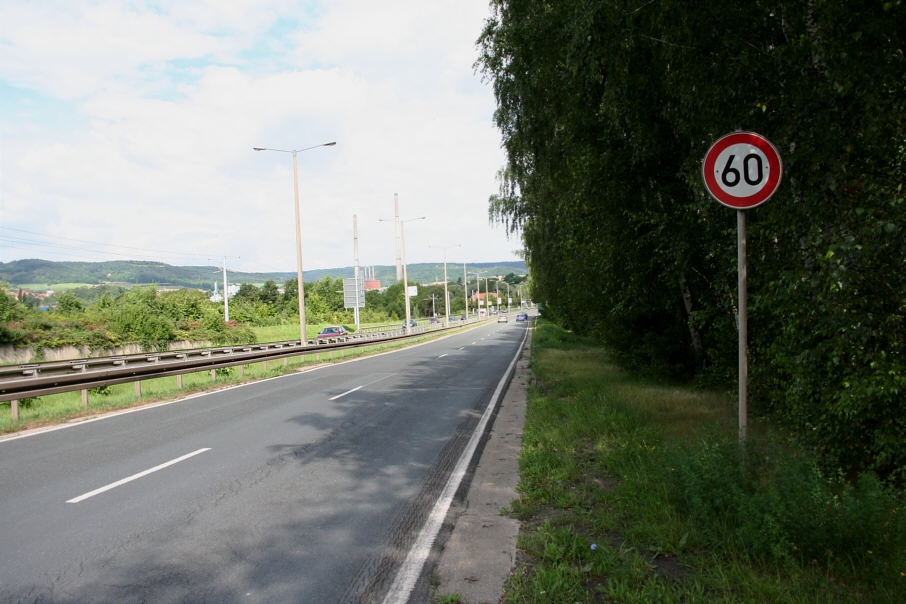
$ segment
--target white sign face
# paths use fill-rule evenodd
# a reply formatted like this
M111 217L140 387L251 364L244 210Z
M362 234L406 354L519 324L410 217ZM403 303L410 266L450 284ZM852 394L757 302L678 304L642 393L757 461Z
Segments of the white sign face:
M718 154L714 167L715 179L719 187L726 193L735 197L743 198L752 197L761 191L769 181L771 167L767 157L759 148L747 143L739 143L731 145Z
M408 286L408 295L411 296L417 296L418 294L417 286Z
M747 209L759 205L771 197L778 187L782 174L782 163L776 149L767 139L755 133L738 132L725 136L712 145L705 157L702 172L706 187L711 195L722 204L738 209Z

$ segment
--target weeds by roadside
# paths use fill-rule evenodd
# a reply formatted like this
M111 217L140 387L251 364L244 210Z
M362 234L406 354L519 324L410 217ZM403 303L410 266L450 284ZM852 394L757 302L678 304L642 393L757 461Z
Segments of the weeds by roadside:
M536 380L531 389L522 449L520 496L511 509L523 522L517 568L506 585L507 602L810 602L900 602L906 594L906 525L903 493L867 474L850 482L841 477L823 475L812 457L789 448L765 426L754 426L744 465L735 435L735 401L730 396L637 378L613 366L602 348L543 321L534 333L532 366Z

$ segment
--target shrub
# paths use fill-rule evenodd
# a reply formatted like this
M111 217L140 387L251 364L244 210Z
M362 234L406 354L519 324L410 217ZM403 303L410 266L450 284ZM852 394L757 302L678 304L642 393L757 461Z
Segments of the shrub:
M670 497L677 509L695 523L714 547L726 542L743 549L754 558L767 562L781 563L794 558L803 563L816 559L831 568L843 561L849 568L870 565L903 563L903 554L896 546L906 538L906 520L898 511L903 504L903 495L870 473L860 474L853 483L840 476L828 476L822 472L815 458L795 456L777 446L761 453L752 452L747 463L743 464L737 443L728 440L710 439L670 451L665 464L665 483L669 485Z

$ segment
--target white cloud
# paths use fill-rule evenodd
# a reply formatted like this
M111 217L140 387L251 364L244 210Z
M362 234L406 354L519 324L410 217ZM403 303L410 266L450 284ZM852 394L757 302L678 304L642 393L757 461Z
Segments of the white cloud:
M358 214L361 263L393 264L393 227L376 221L393 215L393 193L399 193L402 216L429 216L406 230L409 261L440 261L442 252L427 246L462 243L462 250L450 250L450 261L510 260L519 244L488 224L487 197L496 190L494 175L505 160L492 122L493 96L473 73L474 44L488 10L485 1L457 2L332 2L316 5L234 3L174 2L161 8L113 3L0 6L0 20L11 25L1 33L0 86L0 137L0 261L29 256L72 258L78 252L15 248L3 226L93 242L174 252L158 259L176 263L207 263L207 257L239 256L231 265L240 270L291 270L295 269L291 155L252 151L253 145L290 150L336 140L338 145L300 153L304 259L306 268L326 268L352 264L352 214ZM41 108L64 107L53 120Z

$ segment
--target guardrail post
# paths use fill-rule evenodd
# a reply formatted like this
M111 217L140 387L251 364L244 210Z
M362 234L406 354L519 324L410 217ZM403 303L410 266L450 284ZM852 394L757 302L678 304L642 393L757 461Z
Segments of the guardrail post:
M138 398L142 397L141 396L141 381L139 380L135 382L135 396Z
M12 419L14 422L19 420L19 402L17 399L13 399L10 401L11 405L11 409Z
M216 382L216 370L214 369L210 369L211 377L212 382Z
M88 408L88 389L81 389L81 401L83 410ZM87 369L87 363L83 363L81 367L81 373L86 373Z
M182 380L183 375L180 373L181 374L177 374L177 383L178 389L182 389L183 385L183 378ZM187 355L183 354L177 354L176 357L178 359L183 359L187 358Z

